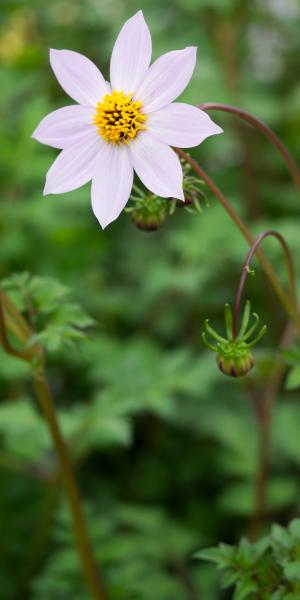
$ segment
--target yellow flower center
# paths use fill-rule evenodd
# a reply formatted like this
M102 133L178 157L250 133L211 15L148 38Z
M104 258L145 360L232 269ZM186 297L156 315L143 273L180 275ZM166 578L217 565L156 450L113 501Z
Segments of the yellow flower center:
M97 103L96 112L94 119L94 123L97 127L99 134L103 137L106 142L116 144L127 143L134 139L139 131L147 129L144 124L147 118L145 114L141 113L142 102L137 102L132 100L132 94L126 95L122 92L113 91L112 94L105 95L102 101Z

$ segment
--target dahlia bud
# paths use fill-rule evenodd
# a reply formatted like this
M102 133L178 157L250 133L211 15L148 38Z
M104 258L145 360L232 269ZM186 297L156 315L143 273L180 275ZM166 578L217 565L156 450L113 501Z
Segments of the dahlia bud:
M228 354L222 353L218 353L216 358L219 369L221 370L223 374L234 377L239 377L247 374L252 368L254 364L253 358L251 352L247 348L241 349L237 353L233 347L233 352Z
M139 229L146 231L155 231L163 225L166 219L168 206L166 200L149 193L144 192L135 186L136 195L132 195L131 199L134 205L125 210L131 213L131 219L134 225Z
M263 326L254 340L248 341L258 326L259 318L257 314L253 312L254 322L248 329L249 320L251 315L250 301L247 301L244 312L241 328L237 336L233 336L232 325L232 313L229 305L225 305L226 338L219 335L209 324L208 318L205 322L205 330L202 334L203 341L209 348L217 354L216 360L219 368L224 374L233 377L239 377L247 374L252 368L254 364L253 357L250 350L262 337L266 331L266 325ZM207 339L207 334L216 341L215 345Z

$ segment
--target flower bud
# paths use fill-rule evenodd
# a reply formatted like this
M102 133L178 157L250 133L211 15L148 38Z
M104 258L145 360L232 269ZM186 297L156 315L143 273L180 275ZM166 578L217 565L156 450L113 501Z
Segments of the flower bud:
M250 349L262 338L266 331L266 325L264 325L254 339L250 340L259 323L259 318L256 313L252 313L255 322L248 327L251 313L251 305L247 300L244 312L241 326L238 335L235 334L231 308L227 303L225 306L225 315L226 337L221 336L210 326L208 318L204 324L205 331L202 332L202 338L206 346L211 350L216 353L216 361L221 372L227 376L238 377L246 375L252 368L254 364L253 358Z
M216 358L219 369L221 370L223 374L233 377L239 377L247 374L252 368L254 364L253 358L251 352L248 350L243 351L245 352L241 351L235 355L235 353L229 354L219 353Z
M194 205L198 198L198 194L196 190L184 190L184 203L180 200L176 200L176 206L180 208L184 208L188 206Z
M134 225L138 228L145 231L154 231L160 228L164 223L166 219L168 205L166 200L153 195L153 194L144 193L139 189L139 196L132 196L133 206L128 209L131 214L131 218Z
M131 215L132 222L138 229L146 231L155 231L161 227L164 223L166 219L166 213L154 214L145 214L145 212L137 210L134 210Z

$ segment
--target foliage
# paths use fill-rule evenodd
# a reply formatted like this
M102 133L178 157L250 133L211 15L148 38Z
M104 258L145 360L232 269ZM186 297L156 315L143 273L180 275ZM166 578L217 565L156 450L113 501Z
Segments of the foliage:
M300 384L300 348L296 346L296 347L288 349L283 351L283 355L289 365L291 365L291 369L289 371L287 376L285 385L287 390L293 390L299 388Z
M196 104L209 101L234 103L249 110L272 126L296 157L300 155L299 10L298 1L188 0L100 0L2 1L0 22L1 144L0 169L0 276L7 290L32 321L39 339L47 349L47 373L58 416L75 466L96 553L113 600L192 600L224 600L230 593L219 589L218 573L209 563L190 560L197 548L217 544L220 539L231 547L247 532L254 513L258 460L258 428L251 401L263 395L278 360L282 374L273 413L269 477L263 527L275 521L285 524L299 512L299 389L282 389L287 368L276 349L287 320L254 258L255 277L247 281L247 294L269 331L254 352L255 368L241 382L224 378L201 340L204 319L208 318L221 331L224 302L233 303L242 263L248 246L207 189L210 205L199 215L178 209L156 233L137 231L126 212L103 233L92 215L88 185L68 195L42 197L45 174L57 152L31 140L31 133L44 115L69 102L50 71L47 48L72 48L90 57L108 75L110 50L115 36L126 17L142 7L152 30L155 55L190 45L199 46L197 70L182 100ZM69 515L57 481L57 465L49 435L38 408L26 364L0 351L0 591L4 600L87 598L72 540ZM215 113L214 118L225 131L190 152L216 181L255 234L266 227L279 229L290 245L298 273L300 267L298 198L280 157L264 138L230 117ZM283 282L287 284L283 258L275 242L267 239L263 247ZM284 354L287 366L298 367ZM266 552L276 556L270 546Z
M294 519L286 529L278 525L273 525L270 534L256 543L251 543L245 538L236 546L221 544L217 547L198 552L194 557L214 562L220 570L224 571L222 578L222 586L225 588L235 586L233 600L249 600L259 598L263 600L295 600L299 597L300 587L300 519Z
M55 351L63 345L69 346L85 337L84 329L94 324L93 320L83 309L79 304L68 301L69 289L52 278L32 277L27 272L19 274L13 274L2 282L3 289L7 290L19 311L23 313L31 325L35 333L31 336L28 342L29 346L39 342L47 351Z

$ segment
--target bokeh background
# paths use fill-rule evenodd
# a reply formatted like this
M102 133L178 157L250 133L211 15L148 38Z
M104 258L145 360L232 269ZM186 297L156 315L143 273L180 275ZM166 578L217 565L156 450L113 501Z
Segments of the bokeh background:
M112 598L124 600L215 600L232 597L220 591L218 575L213 566L191 559L195 550L224 541L231 543L250 532L254 512L257 469L257 426L250 401L264 392L286 318L258 265L246 291L269 332L255 352L256 368L248 379L235 381L223 377L215 366L215 357L203 347L200 333L206 316L221 329L224 302L233 302L240 269L248 246L215 199L209 193L210 207L195 216L179 208L155 234L136 230L126 212L103 232L91 212L89 186L61 196L41 196L46 172L57 152L32 140L30 134L45 114L70 102L55 79L48 62L48 47L73 49L90 57L108 76L110 51L122 22L141 7L152 32L154 55L191 45L198 45L198 61L194 77L182 98L189 103L226 102L246 108L274 128L297 158L300 152L300 2L296 0L9 0L0 0L0 131L0 276L27 271L35 276L53 278L70 288L70 299L82 305L96 322L78 348L56 347L47 360L49 381L74 460L94 544ZM0 595L2 600L88 599L74 547L68 511L53 475L56 468L51 441L36 404L26 365L0 352ZM300 200L279 155L261 135L228 116L215 112L214 118L224 129L224 135L209 139L192 153L217 182L255 233L266 227L277 227L290 243L299 273L300 261L299 242ZM273 520L284 524L299 512L300 412L298 391L284 391L280 380L274 412L268 498L262 530ZM287 283L281 254L274 241L265 241L265 249L283 282ZM46 279L50 297L56 284Z

